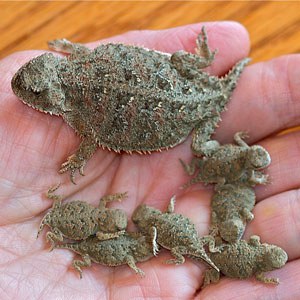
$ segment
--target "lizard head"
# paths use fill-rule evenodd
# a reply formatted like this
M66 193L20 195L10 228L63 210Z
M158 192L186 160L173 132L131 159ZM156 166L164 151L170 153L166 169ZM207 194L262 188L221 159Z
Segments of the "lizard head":
M241 219L237 218L236 219L228 220L224 222L221 223L220 228L219 227L221 237L225 240L230 243L233 243L240 239L241 239L245 229L245 225Z
M254 170L258 170L263 169L270 165L271 161L271 158L268 152L262 147L258 145L253 145L255 146L250 147L248 156L250 165Z
M260 265L262 271L270 271L283 267L286 263L288 259L288 256L286 252L281 248L275 245L263 244L265 248L265 253L263 257L263 260Z
M101 228L105 228L107 232L113 232L125 230L127 227L127 215L124 210L120 209L106 209L104 210L99 210L98 214L97 215L97 220L100 227Z
M31 60L20 68L13 77L11 84L13 92L26 104L31 107L40 111L52 114L59 115L65 110L65 97L61 87L57 71L57 66L59 58L50 53L45 53Z
M161 213L160 211L154 208L148 206L144 204L142 204L138 206L133 213L132 217L132 221L136 224L139 229L143 231L147 231L152 225L150 224L150 220L153 216Z

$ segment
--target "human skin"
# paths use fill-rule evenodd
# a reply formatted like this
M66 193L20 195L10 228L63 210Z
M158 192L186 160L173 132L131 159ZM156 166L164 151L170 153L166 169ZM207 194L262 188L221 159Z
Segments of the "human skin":
M69 174L60 175L56 172L64 159L78 147L80 140L61 118L40 113L23 104L12 92L10 82L13 75L23 64L45 51L23 51L11 55L0 61L0 259L0 299L110 299L247 299L270 299L274 297L281 299L294 299L300 296L300 217L300 200L298 188L300 184L300 133L296 131L277 136L273 134L291 127L300 125L300 65L300 55L288 55L246 67L214 137L221 143L230 143L235 132L246 130L250 137L246 142L250 144L257 143L265 147L271 156L272 162L267 170L272 184L256 187L257 204L253 211L255 218L247 226L245 239L254 234L261 236L261 241L280 246L288 253L289 261L284 268L269 273L273 277L278 277L281 283L277 286L267 286L252 279L248 280L224 279L200 291L205 266L188 260L181 266L167 265L163 262L170 257L167 251L161 251L158 257L140 264L146 276L142 279L127 267L110 268L95 264L84 270L82 281L71 267L74 254L66 250L55 250L49 253L43 232L37 241L36 235L42 216L53 203L44 196L49 187L61 181L59 193L70 199L85 199L95 206L102 195L128 191L128 199L110 206L125 209L130 216L134 209L142 203L161 209L165 209L172 194L177 194L176 212L184 214L194 222L200 235L207 234L209 225L211 188L198 184L182 191L178 188L189 180L178 160L191 161L190 138L173 149L149 155L130 154L117 154L100 148L85 167L86 177L76 176L76 186L69 182ZM215 61L208 71L215 75L223 75L241 58L248 56L249 40L247 32L241 25L231 22L206 23L210 49L219 49ZM196 38L203 24L194 24L161 31L133 31L104 41L135 44L170 53L179 50L194 51ZM87 45L94 48L99 42Z

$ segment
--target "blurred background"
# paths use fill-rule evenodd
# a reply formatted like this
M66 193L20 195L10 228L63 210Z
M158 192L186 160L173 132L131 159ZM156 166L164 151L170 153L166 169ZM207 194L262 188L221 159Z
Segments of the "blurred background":
M53 1L49 2L8 2L2 1L0 5L0 58L19 50L36 49L47 49L46 41L57 38L67 38L74 42L90 42L131 30L140 29L161 29L204 21L233 20L240 22L249 30L252 46L250 55L254 62L269 59L283 54L300 52L300 2L265 2L255 1L235 2L209 1L205 2L185 1L115 1L85 2L75 1L57 2Z

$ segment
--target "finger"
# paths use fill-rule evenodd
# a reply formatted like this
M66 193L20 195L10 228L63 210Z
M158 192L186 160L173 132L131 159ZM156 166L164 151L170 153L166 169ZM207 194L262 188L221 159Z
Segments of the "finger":
M249 133L251 142L257 141L262 138L280 131L300 124L300 90L299 86L300 82L300 68L296 66L300 66L300 55L288 55L279 58L249 66L244 71L231 101L228 106L228 110L223 115L223 120L216 134L217 139L223 142L230 140L236 131L246 130Z
M264 242L277 245L281 247L288 253L289 261L300 257L300 250L299 246L300 242L300 217L299 219L300 204L299 189L288 191L268 198L258 203L253 210L254 218L247 226L244 238L247 239L253 234L261 236L261 241Z
M237 61L247 56L249 52L250 43L248 33L245 28L240 23L227 21L225 22L215 22L199 23L187 25L169 29L153 31L155 30L130 31L124 34L99 41L102 43L116 42L121 43L137 45L151 49L158 50L164 52L173 53L180 50L184 50L193 53L196 46L196 39L201 31L202 26L206 27L208 38L208 43L211 50L217 49L218 51L212 66L210 69L211 73L218 75L223 74L229 70ZM99 42L88 43L89 46L94 47L98 46Z
M261 200L276 194L293 189L298 188L300 184L300 173L299 164L300 150L299 146L300 138L300 132L296 132L291 132L287 134L277 136L263 140L260 144L267 149L270 154L272 162L268 168L264 171L269 177L270 183L266 185L261 185L256 187L257 202Z
M247 56L249 51L249 47L250 43L248 34L245 28L240 24L236 22L212 22L210 23L199 23L163 30L153 31L149 30L133 31L103 40L86 44L88 47L95 48L100 44L109 42L131 44L170 53L184 49L189 52L194 52L196 45L196 39L201 30L202 26L205 25L207 30L209 47L213 50L219 49L210 71L214 74L220 75L226 72L239 60ZM16 72L19 67L34 57L45 52L43 51L23 51L11 55L3 60L0 66L0 70L1 74L5 71L12 75Z

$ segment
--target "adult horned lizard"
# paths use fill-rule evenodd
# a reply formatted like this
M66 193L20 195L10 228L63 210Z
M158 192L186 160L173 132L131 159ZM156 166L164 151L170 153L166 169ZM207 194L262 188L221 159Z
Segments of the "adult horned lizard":
M136 262L140 262L145 261L153 257L157 253L158 247L156 243L156 237L157 233L155 228L151 228L150 236L145 236L139 233L126 233L114 239L100 241L95 237L90 237L86 240L74 243L65 243L56 245L55 248L62 248L69 249L81 255L83 260L73 260L73 266L80 274L80 278L82 278L82 271L81 267L86 267L91 266L91 262L93 261L100 264L108 266L117 266L126 264L138 274L144 277L144 272L136 266Z
M96 208L89 204L83 201L74 201L62 204L62 196L52 194L57 187L49 190L47 194L48 197L54 200L52 208L43 218L40 225L37 236L38 237L46 224L51 228L51 231L47 232L46 238L51 244L51 251L54 247L56 242L62 242L64 237L75 240L83 240L96 233L98 240L103 240L115 238L124 233L127 226L127 215L123 210L117 209L110 209L106 208L107 201L108 202L121 199L127 195L126 193L119 193L102 197L99 202L99 206Z
M204 26L197 39L196 54L180 51L170 54L133 46L118 44L100 45L92 51L80 44L74 44L64 39L49 42L49 47L53 50L70 54L66 59L47 53L33 59L21 67L12 79L12 90L26 104L42 112L61 116L76 132L82 139L79 149L62 164L59 173L69 172L73 183L76 170L83 176L83 167L99 146L118 152L123 151L130 152L147 153L173 147L184 141L194 128L192 148L197 152L199 145L208 140L220 119L220 114L225 108L236 85L242 71L249 59L245 58L238 62L224 78L213 77L201 70L213 62L216 51L211 51L208 46L206 32Z
M245 279L255 275L256 279L265 283L279 284L278 278L269 278L265 277L264 273L270 271L283 267L288 259L287 253L284 250L277 246L264 243L261 245L259 236L251 236L248 242L241 240L232 244L223 244L220 248L222 251L208 254L211 259L225 276L233 278ZM213 269L205 271L205 276L203 286L204 287L212 282L214 283L219 281L220 277L220 273Z
M161 212L161 211L143 204L139 205L135 210L132 216L132 220L142 232L147 233L150 228L155 227L157 230L157 243L164 248L171 250L171 253L174 258L167 261L170 264L181 264L185 262L184 254L198 260L202 260L214 269L219 270L206 254L203 246L208 243L211 251L214 251L214 240L212 240L210 236L200 238L193 223L186 217L180 214L174 213L175 197L172 197L166 212Z

